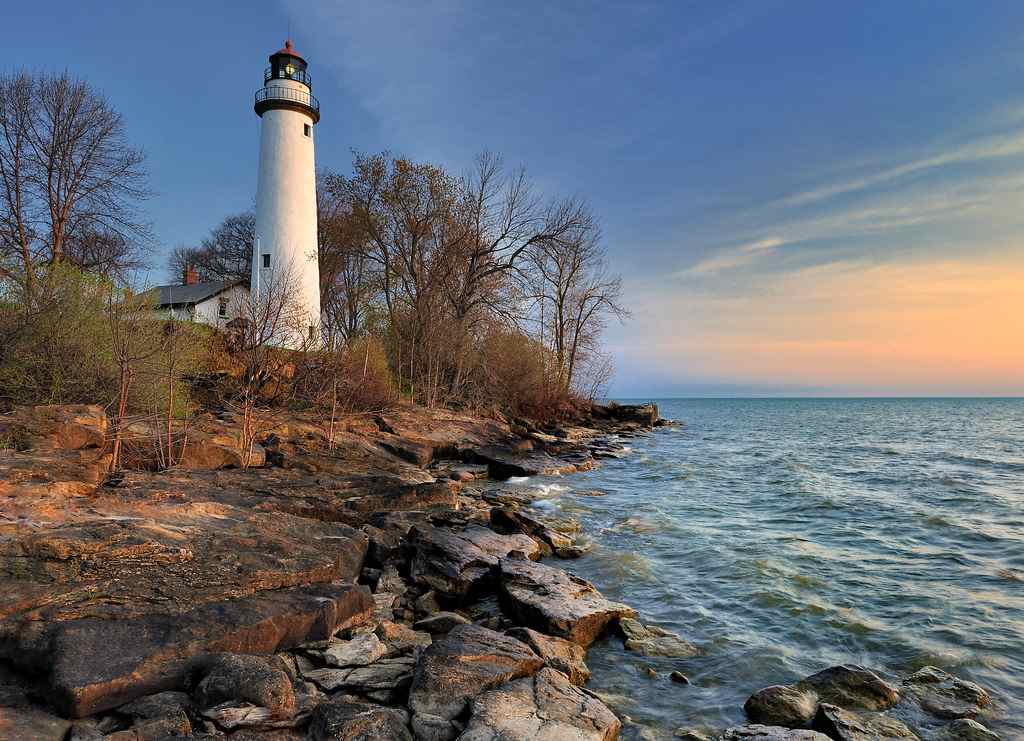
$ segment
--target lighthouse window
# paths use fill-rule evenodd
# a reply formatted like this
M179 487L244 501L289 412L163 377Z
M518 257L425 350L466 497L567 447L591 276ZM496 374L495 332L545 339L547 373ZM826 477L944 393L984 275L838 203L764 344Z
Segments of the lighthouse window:
M268 252L262 255L262 268L269 268L271 256Z
M219 317L227 317L228 300L227 298L220 298L219 303Z
M304 124L304 134L307 138L311 136L311 126L308 124Z

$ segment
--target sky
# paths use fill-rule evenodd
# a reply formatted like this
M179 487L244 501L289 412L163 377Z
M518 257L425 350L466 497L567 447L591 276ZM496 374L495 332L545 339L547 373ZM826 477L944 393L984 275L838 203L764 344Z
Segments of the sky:
M98 87L125 116L130 139L145 150L154 195L145 207L154 230L153 281L164 278L165 253L178 244L196 244L223 216L253 207L260 122L250 106L268 57L290 35L309 64L322 112L316 139L318 167L348 171L352 152L388 151L462 171L484 150L500 152L510 165L523 165L543 193L585 197L600 219L611 268L622 275L630 319L608 327L607 344L617 367L612 396L753 395L1024 395L1024 6L1018 2L709 0L537 2L282 0L278 2L51 2L6 4L0 12L8 67L71 71Z

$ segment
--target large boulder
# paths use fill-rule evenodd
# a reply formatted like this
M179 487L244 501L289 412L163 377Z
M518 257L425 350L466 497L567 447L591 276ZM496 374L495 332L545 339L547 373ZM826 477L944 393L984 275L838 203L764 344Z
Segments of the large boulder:
M106 445L110 427L108 419L102 407L98 405L53 405L18 408L10 420L9 427L17 426L27 435L33 448L44 449L79 450L90 448L102 448Z
M473 698L471 705L471 714L464 732L458 737L460 741L611 741L617 738L621 725L619 720L598 698L572 685L564 674L546 667L533 676L509 682Z
M409 533L409 546L413 552L410 567L410 577L418 583L445 595L464 596L491 576L492 570L501 558L518 551L528 557L539 558L540 551L535 541L526 535L501 535L479 525L470 525L461 530L438 527L427 524L416 524Z
M899 691L866 668L856 665L841 665L826 669L808 677L798 683L797 688L814 690L821 702L832 704L844 709L859 709L879 711L893 707L900 699Z
M309 728L309 737L314 741L413 741L408 728L408 714L404 710L373 705L349 696L342 696L320 704L313 712Z
M227 468L262 467L266 461L266 451L261 445L253 443L248 456L235 437L227 434L208 434L197 431L190 434L182 451L178 466L187 470L214 470Z
M796 728L808 725L814 717L818 706L818 695L811 689L785 685L774 685L765 688L751 695L744 705L744 710L748 718L755 724Z
M547 666L565 674L574 685L583 686L589 679L591 673L585 662L586 651L582 646L564 639L546 635L528 628L515 628L505 632L509 635L525 643L544 660Z
M469 700L478 694L505 682L536 673L545 663L527 645L516 639L476 625L461 625L423 651L416 666L409 695L409 708L414 712L413 727L419 737L454 738L458 730L451 722L464 711Z
M492 508L489 517L491 525L496 531L503 533L519 533L527 535L533 538L541 548L544 556L556 555L563 556L569 556L573 551L574 539L548 526L536 519L516 510L507 508Z
M928 666L921 669L903 681L904 690L918 700L922 708L936 717L951 719L975 717L979 711L991 704L991 698L985 690L975 683L960 679L934 666Z
M579 464L550 456L546 453L526 450L518 450L514 447L491 445L472 449L468 456L471 462L486 464L490 477L496 479L507 479L513 477L548 475L557 475L579 471Z
M914 732L899 720L880 714L856 714L823 702L819 707L813 723L813 728L825 734L836 741L917 741L918 737Z
M592 414L595 418L608 420L623 423L631 423L645 427L654 427L660 419L659 409L656 403L650 402L643 404L619 404L611 401L608 405L593 405Z
M270 591L235 600L203 604L190 611L174 613L148 613L120 619L83 618L74 620L46 621L26 626L17 633L17 640L3 643L11 659L28 669L47 668L45 679L51 701L65 716L80 717L112 708L146 694L183 687L191 671L210 654L225 652L270 653L312 640L325 640L336 630L368 620L373 604L366 587L321 585Z
M295 697L290 678L278 658L236 654L219 654L209 661L203 678L195 690L197 704L204 709L229 701L240 700L267 708L272 716L280 717L293 716L295 709Z
M523 624L545 633L567 639L585 647L590 645L610 624L624 617L636 617L636 611L626 605L607 600L592 584L560 569L522 559L504 558L499 563L499 596L506 612Z

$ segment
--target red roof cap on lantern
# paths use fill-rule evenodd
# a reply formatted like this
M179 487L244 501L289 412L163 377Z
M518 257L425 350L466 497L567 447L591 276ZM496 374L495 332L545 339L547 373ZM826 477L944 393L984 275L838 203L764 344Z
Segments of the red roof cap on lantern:
M285 41L285 46L274 53L274 55L285 54L293 56L302 59L302 57L294 48L290 39Z

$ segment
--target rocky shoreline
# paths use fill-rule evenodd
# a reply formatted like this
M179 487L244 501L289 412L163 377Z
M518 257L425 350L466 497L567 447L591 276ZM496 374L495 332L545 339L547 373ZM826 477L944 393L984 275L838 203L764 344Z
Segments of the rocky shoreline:
M571 562L590 546L576 522L548 520L530 510L538 490L499 482L514 477L573 473L625 454L621 440L665 425L654 405L596 407L575 425L541 428L524 421L494 422L443 411L407 407L352 421L329 446L317 421L292 416L266 435L258 452L260 468L238 468L230 418L209 415L196 427L182 467L166 472L133 471L115 480L103 477L106 418L95 406L21 409L0 424L32 433L29 448L0 456L0 594L0 738L138 741L180 737L244 741L416 739L422 741L603 740L652 737L613 712L601 696L587 690L586 648L604 634L615 633L630 652L681 660L669 679L686 685L685 659L700 650L681 637L649 624L631 606L607 600L594 585L572 574ZM920 736L886 711L903 705L945 722L930 739L998 739L976 719L993 703L984 689L929 666L892 684L862 666L830 667L793 685L772 685L752 694L744 709L750 724L724 729L678 729L683 739L912 739Z

